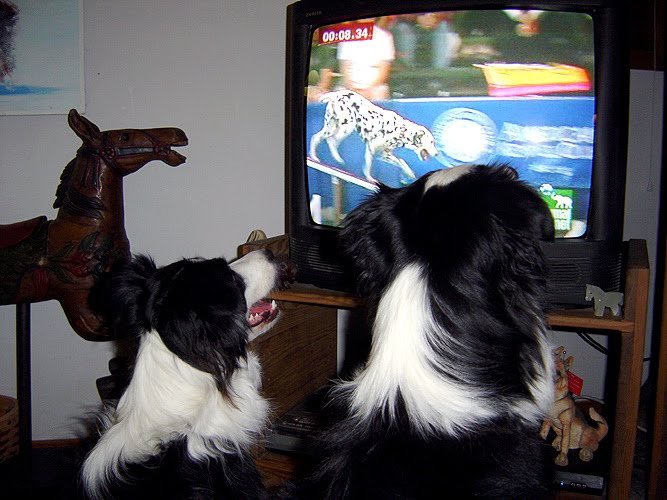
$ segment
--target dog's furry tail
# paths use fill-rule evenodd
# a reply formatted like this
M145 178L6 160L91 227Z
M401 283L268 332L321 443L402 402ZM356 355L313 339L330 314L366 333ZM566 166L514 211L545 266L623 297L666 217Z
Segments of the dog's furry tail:
M589 415L592 420L596 422L596 427L595 432L599 442L601 440L606 436L608 432L608 425L605 419L591 407L589 410Z

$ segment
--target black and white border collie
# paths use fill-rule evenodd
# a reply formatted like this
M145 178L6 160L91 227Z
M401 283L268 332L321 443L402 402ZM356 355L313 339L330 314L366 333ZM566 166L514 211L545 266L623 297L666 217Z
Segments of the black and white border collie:
M398 189L384 187L347 216L341 242L357 270L362 291L368 296L372 322L372 339L368 360L352 380L335 388L332 406L342 412L322 441L319 469L293 495L305 499L538 498L546 494L549 483L548 462L538 436L539 424L553 402L553 360L545 335L546 326L544 314L545 266L539 241L554 239L553 221L549 209L536 192L519 180L512 167L500 166L464 166L432 172L410 186Z
M86 495L92 498L159 498L163 499L204 498L263 498L266 492L248 451L267 422L268 402L260 395L260 367L257 357L246 349L247 341L268 329L277 318L278 310L275 303L262 301L272 289L283 285L293 276L290 266L279 262L267 251L259 250L229 264L223 259L185 259L160 268L148 256L138 256L122 269L113 273L107 285L111 302L106 308L115 329L122 329L138 338L138 349L130 382L117 405L105 413L103 434L85 460L82 470L82 481Z

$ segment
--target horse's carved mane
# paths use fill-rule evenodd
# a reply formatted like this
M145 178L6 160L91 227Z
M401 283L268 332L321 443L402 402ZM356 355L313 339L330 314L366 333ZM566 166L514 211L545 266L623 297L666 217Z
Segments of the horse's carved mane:
M56 189L55 198L56 196L55 202L54 200L53 208L59 208L62 206L64 198L68 189L70 179L78 157L75 157L65 166L60 176L60 182Z
M53 208L62 208L68 215L87 217L95 219L100 219L106 208L99 198L92 196L87 196L74 189L70 189L70 185L72 181L72 175L75 168L79 155L69 162L64 169L60 177L60 183L57 188ZM88 163L85 167L86 171L91 168L98 169L101 158L89 156L84 160ZM91 165L93 161L95 164Z

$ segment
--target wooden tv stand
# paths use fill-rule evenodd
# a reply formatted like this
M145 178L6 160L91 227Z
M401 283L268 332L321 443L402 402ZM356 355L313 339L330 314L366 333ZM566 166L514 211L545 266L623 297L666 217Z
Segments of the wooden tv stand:
M272 297L279 301L284 313L281 323L269 333L255 341L254 346L263 362L265 394L273 401L276 416L293 407L309 394L335 377L336 359L337 309L350 309L363 306L363 300L353 295L297 284L287 290L275 292ZM600 333L619 338L620 344L616 405L612 422L612 453L606 497L613 499L629 498L632 474L644 349L649 281L648 255L645 240L631 240L626 243L625 288L625 301L622 318L613 318L607 311L603 317L594 317L592 308L554 310L548 316L550 327L560 331L585 331L589 333ZM269 483L274 485L289 478L294 472L294 466L287 458L268 453L259 454L258 463ZM285 235L265 240L244 244L239 247L239 256L262 247L269 247L278 255L288 253L288 240Z

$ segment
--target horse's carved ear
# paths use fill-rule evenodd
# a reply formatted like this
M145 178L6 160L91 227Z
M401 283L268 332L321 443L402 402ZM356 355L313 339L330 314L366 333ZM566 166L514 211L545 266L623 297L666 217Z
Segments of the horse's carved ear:
M99 128L89 120L79 114L75 109L71 109L68 115L68 122L73 131L86 143L93 146L101 146L102 134Z

